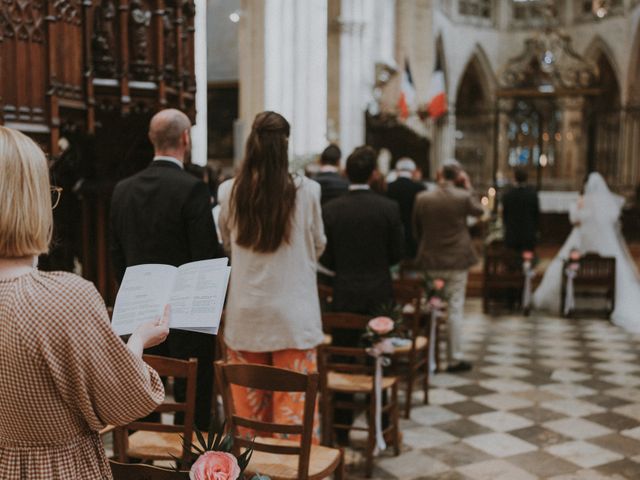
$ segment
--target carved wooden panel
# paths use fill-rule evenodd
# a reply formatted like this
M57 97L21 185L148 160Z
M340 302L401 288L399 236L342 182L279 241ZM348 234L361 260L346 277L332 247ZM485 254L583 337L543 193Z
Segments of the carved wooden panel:
M78 60L83 58L82 5L80 0L53 0L52 14L49 18L49 30L48 35L50 47L49 70L49 79L52 90L50 93L55 93L58 97L76 100L82 100L84 83L83 68L83 62Z
M0 0L0 80L2 99L2 116L5 122L16 122L32 124L45 124L45 63L46 55L45 34L45 1Z
M117 42L119 31L119 25L117 21L117 5L115 0L98 0L93 12L93 20L91 42L94 75L98 78L115 78L117 71L116 65L118 46Z

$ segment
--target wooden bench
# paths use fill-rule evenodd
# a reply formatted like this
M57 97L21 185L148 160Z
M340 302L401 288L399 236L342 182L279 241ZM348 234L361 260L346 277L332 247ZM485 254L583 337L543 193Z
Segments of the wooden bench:
M573 282L575 307L565 313L568 278L566 271L570 263L569 259L564 262L562 275L561 314L569 318L587 317L595 317L609 318L615 307L616 269L616 260L612 257L603 257L594 253L588 253L579 260L579 267Z

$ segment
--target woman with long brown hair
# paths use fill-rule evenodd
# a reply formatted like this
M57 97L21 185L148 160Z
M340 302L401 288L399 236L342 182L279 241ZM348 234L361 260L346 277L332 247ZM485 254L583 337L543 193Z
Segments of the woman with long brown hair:
M225 249L231 250L232 272L226 310L224 337L227 347L229 361L239 363L256 363L291 369L305 373L316 370L316 347L323 339L316 281L316 263L326 244L320 206L320 186L311 180L290 174L288 170L288 152L289 122L276 112L263 112L256 116L246 146L245 157L237 177L222 184L219 189L220 214L219 225ZM276 393L270 399L265 392L237 388L234 392L234 401L238 413L265 421L299 423L303 407L298 394Z

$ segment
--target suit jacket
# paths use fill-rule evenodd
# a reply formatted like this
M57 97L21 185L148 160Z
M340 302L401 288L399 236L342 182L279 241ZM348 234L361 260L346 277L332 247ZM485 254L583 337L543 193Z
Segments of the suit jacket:
M418 194L414 207L413 222L416 236L419 240L416 262L426 270L465 270L477 262L477 257L473 248L466 221L468 216L481 216L484 209L469 191L456 187L450 182L446 182L434 190Z
M387 191L387 196L398 203L404 228L405 238L405 258L415 258L417 245L412 232L412 216L415 199L418 193L426 189L423 184L404 177L399 177L398 179L388 184Z
M355 190L326 204L323 210L323 217L327 239L327 246L320 263L337 273L334 279L333 310L340 311L375 314L383 306L392 301L392 283L389 268L401 259L404 241L402 224L398 204L370 190Z
M329 201L347 193L349 189L349 181L337 172L319 172L313 179L321 185L321 204L324 206Z
M537 237L539 214L539 202L537 193L533 187L523 185L519 185L510 189L502 198L503 210L503 219L505 231L505 245L516 250L533 250L537 242Z
M111 255L117 279L121 282L126 267L146 263L159 263L179 266L185 263L222 256L213 221L208 190L204 183L169 161L155 160L144 170L118 183L113 194L110 213L111 235Z

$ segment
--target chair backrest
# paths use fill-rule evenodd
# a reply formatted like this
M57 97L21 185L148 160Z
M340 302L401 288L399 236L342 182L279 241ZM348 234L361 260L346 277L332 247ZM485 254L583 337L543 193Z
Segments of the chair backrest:
M127 464L109 460L112 473L114 480L189 480L189 472L185 471L173 471L145 464Z
M516 276L523 276L522 265L523 261L520 255L514 250L506 247L499 243L495 242L490 244L486 247L484 259L484 271L485 279L493 277Z
M369 316L351 313L341 312L322 313L322 324L324 332L330 334L335 330L365 330L371 317Z
M147 431L171 433L181 433L184 438L184 446L182 459L185 463L189 461L191 454L191 447L194 422L196 393L197 359L182 360L173 358L150 355L144 355L143 360L163 377L169 377L185 379L186 383L186 398L184 402L170 401L165 401L154 410L158 413L183 413L184 422L182 425L164 424L160 422L142 421L136 421L127 425L116 428L116 437L120 439L123 444L119 447L127 450L127 431Z
M604 257L594 253L587 253L579 259L580 266L575 279L575 284L586 283L600 283L604 286L611 281L615 282L616 272L616 261L615 257ZM565 261L565 269L570 261Z
M240 448L252 448L257 451L283 455L299 455L298 478L304 480L308 478L315 406L318 389L319 377L318 373L304 374L285 369L262 365L252 364L230 364L219 361L215 363L216 381L222 394L227 424L234 436L234 447L236 455L240 453ZM253 389L275 392L297 392L304 393L304 413L301 424L282 424L271 422L265 422L238 415L235 409L231 389L232 385ZM246 438L238 434L238 427L246 428L258 433L262 432L292 435L300 435L300 445L279 445Z
M321 379L321 391L326 392L327 377L330 372L344 373L360 375L366 375L373 376L375 373L375 362L371 361L372 357L367 352L367 348L342 347L326 345L322 345L318 347L318 362Z
M393 280L393 289L394 299L397 305L403 309L402 317L404 324L404 328L408 333L412 341L411 350L411 355L414 355L417 340L420 335L428 336L428 320L423 316L422 303L426 298L425 290L423 281L415 279ZM407 305L411 305L410 311L405 311Z

